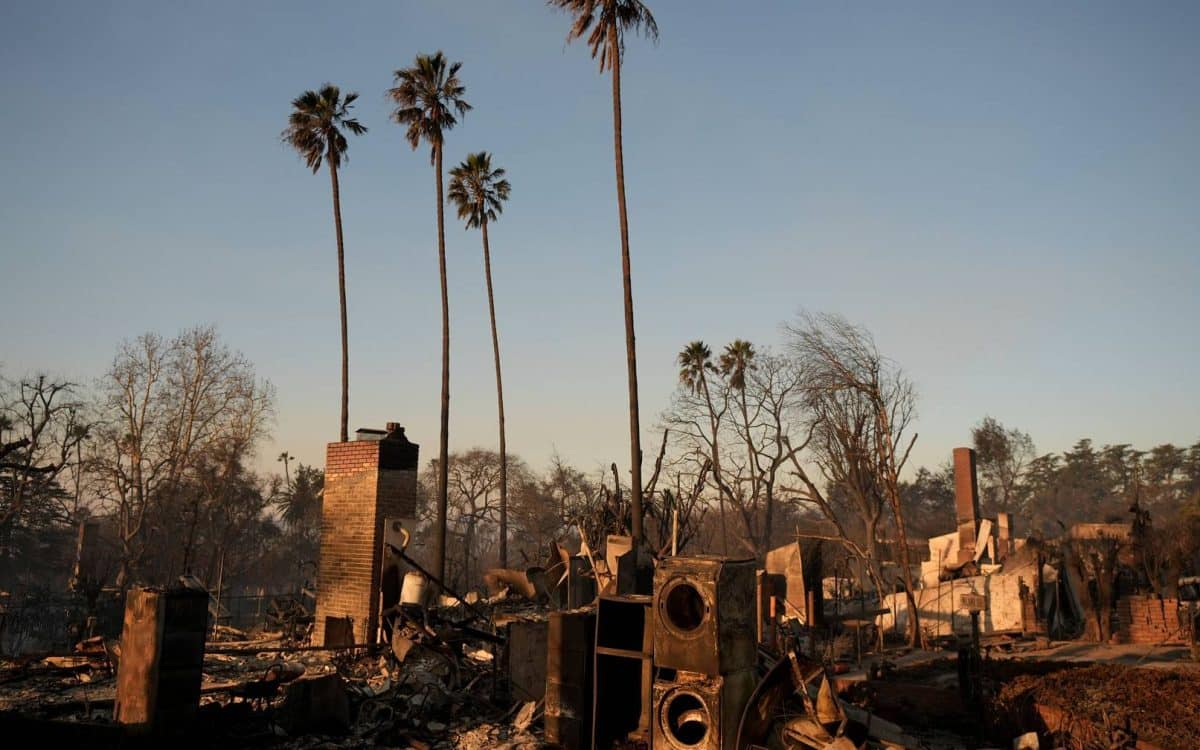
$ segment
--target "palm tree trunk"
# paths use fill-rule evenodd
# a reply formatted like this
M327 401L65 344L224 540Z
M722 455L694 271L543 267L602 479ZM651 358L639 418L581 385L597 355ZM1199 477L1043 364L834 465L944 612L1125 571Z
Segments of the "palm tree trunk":
M632 536L635 545L640 544L643 536L643 526L640 430L635 339L628 228L623 163L620 75L621 64L618 29L614 27L608 31L611 42L614 139L615 164L620 230L627 364L631 455L631 490Z
M349 397L348 374L348 333L344 252L339 185L336 168L332 160L328 160L332 189L334 218L337 246L337 256L339 291L341 342L342 357L341 362L341 404L339 441L348 442L348 405Z
M488 225L486 217L481 224L485 270L494 358L498 406L500 467L499 472L500 494L499 543L499 566L506 569L508 565L507 545L508 525L507 463L504 407L501 364L495 309L488 234Z
M720 462L720 452L718 442L718 434L719 428L715 411L703 369L701 367L700 378L710 419L710 426L712 437L712 474L718 490L718 495L720 519L720 527L722 539L722 552L725 556L729 555L725 498L726 494L721 473Z
M446 566L447 515L448 497L448 440L450 381L449 343L450 339L448 295L445 248L442 164L442 149L440 144L434 146L436 178L438 246L442 312L442 353L438 491L437 524L434 552L434 565L440 580L445 580Z

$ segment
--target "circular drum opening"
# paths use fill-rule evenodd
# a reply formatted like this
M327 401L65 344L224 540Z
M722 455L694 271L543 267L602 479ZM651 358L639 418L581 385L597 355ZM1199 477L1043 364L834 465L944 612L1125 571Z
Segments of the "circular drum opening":
M663 608L668 622L675 628L686 633L697 630L704 622L706 615L706 604L698 589L688 581L680 581L669 589L664 599Z
M671 738L679 744L685 747L697 746L704 742L709 732L710 717L707 708L697 695L689 692L676 692L669 697L665 709L666 725Z

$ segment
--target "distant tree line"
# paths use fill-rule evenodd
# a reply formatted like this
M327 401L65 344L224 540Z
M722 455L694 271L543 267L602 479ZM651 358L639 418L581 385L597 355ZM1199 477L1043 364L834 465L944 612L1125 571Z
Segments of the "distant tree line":
M103 553L96 560L95 577L122 588L135 583L163 584L181 575L194 575L210 586L218 582L258 582L291 576L293 554L307 540L291 532L298 515L279 512L300 487L314 483L310 468L298 466L295 483L256 473L250 466L273 421L274 390L245 357L227 347L212 327L196 327L169 338L151 332L121 344L107 372L93 384L83 385L40 375L0 382L0 587L43 585L57 589L66 585L79 524L88 520L98 525Z
M972 431L972 443L977 452L981 503L985 516L1004 511L1015 514L1021 534L1055 535L1077 522L1133 521L1131 510L1135 503L1160 526L1184 521L1200 509L1200 441L1186 448L1167 443L1143 451L1125 443L1096 447L1093 440L1084 438L1062 453L1037 454L1029 434L1005 427L992 417L985 417ZM914 478L903 484L908 508L924 534L932 530L934 510L954 501L953 469L948 461L937 468L920 468Z
M167 338L151 332L120 345L109 368L94 384L82 385L39 375L0 382L0 588L65 584L79 522L98 522L105 552L99 575L108 585L161 584L187 573L210 585L293 588L312 577L318 560L323 472L281 453L276 474L253 469L274 417L274 390L245 357L224 344L214 329L200 326ZM642 489L645 540L653 553L710 552L763 559L768 550L791 539L858 561L868 587L881 593L913 587L905 573L919 563L924 540L955 528L952 466L910 467L909 456L915 441L916 391L897 364L879 352L867 331L836 316L803 314L787 327L780 351L736 339L715 352L703 341L688 342L678 354L679 383L659 422L656 455ZM1038 454L1031 436L985 416L969 433L976 450L983 512L1013 512L1019 535L1052 538L1077 521L1136 521L1148 578L1160 583L1200 569L1200 442L1187 448L1166 444L1140 451L1127 444L1096 446L1085 438L1063 453ZM478 448L449 455L446 465L447 580L465 589L478 588L487 567L544 565L552 542L600 550L608 534L631 534L636 514L629 479L614 463L580 469L557 456L540 472L516 456ZM435 561L440 457L432 458L421 470L417 504L424 527L412 551L427 562Z

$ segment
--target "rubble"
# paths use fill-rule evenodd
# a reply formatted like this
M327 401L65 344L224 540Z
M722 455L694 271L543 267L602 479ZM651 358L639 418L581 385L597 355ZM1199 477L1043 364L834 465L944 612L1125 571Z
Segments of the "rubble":
M1200 671L1186 672L1157 644L1194 618L1192 583L1181 586L1181 600L1123 595L1113 601L1121 638L1148 642L1142 654L1129 645L1103 644L1111 652L1081 651L1081 644L1045 648L1062 626L1048 625L1047 591L1063 595L1062 613L1083 606L1070 601L1072 586L1087 593L1080 569L1048 562L1045 548L1012 538L1012 518L980 519L972 480L962 482L954 532L933 539L916 599L928 635L945 650L889 649L877 629L900 629L907 615L904 596L870 597L853 565L840 560L825 579L820 550L785 544L758 560L699 555L651 557L627 536L608 534L602 551L580 538L577 554L558 542L547 545L544 565L486 571L487 595L448 586L406 553L411 534L404 518L382 515L407 502L416 448L395 424L370 444L330 446L346 477L328 474L344 504L356 503L356 524L371 519L371 533L327 539L335 555L314 597L277 597L266 614L269 631L229 627L193 578L179 615L167 591L131 590L122 640L85 637L72 649L0 661L0 733L14 727L38 732L49 744L86 741L95 749L120 746L134 727L189 727L185 741L226 748L343 748L620 750L653 746L662 750L950 750L991 747L1079 747L1200 748ZM1063 666L1069 658L1131 658L1158 669L1109 665ZM1108 539L1119 524L1074 526L1069 540ZM956 453L956 464L971 468L972 456Z
M199 705L202 718L198 731L219 736L226 747L257 745L282 748L421 747L442 750L453 748L541 747L542 703L509 699L496 663L496 644L473 639L452 627L450 612L430 612L428 629L422 617L411 616L396 632L411 644L402 662L385 649L290 647L281 633L263 633L251 641L214 643L204 658ZM56 731L68 724L91 727L98 732L111 725L117 679L105 656L107 645L83 642L77 655L0 662L0 716L13 723L17 711L28 721L56 720ZM501 601L489 614L492 618L528 615L528 603Z
M1023 675L1008 681L998 693L994 710L1016 724L1037 723L1042 731L1058 735L1070 735L1078 742L1103 742L1106 748L1120 736L1133 739L1139 748L1158 747L1167 750L1189 750L1200 747L1200 672L1143 668L1112 664L1061 669L1042 675Z

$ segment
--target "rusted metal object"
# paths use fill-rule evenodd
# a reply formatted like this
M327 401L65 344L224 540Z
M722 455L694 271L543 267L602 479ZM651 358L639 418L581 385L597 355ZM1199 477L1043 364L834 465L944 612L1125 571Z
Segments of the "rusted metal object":
M543 699L547 682L548 636L549 625L546 619L517 619L506 623L504 630L506 643L503 652L503 673L507 675L511 699L519 701L537 701Z
M888 748L921 748L917 740L909 736L898 726L837 698L831 677L822 665L793 651L776 663L753 691L742 715L736 741L725 746L726 750L753 750L769 747L785 747L791 750L840 750L844 748L860 748L870 738Z
M765 562L765 573L773 578L774 595L780 600L781 609L779 613L781 617L798 619L809 625L809 614L807 610L807 594L804 577L804 565L799 542L794 541L767 552Z
M548 632L544 723L546 741L567 750L590 750L592 746L592 730L594 647L596 617L594 610L557 611L550 614Z
M757 660L755 564L753 560L731 560L716 556L666 557L655 571L654 618L654 655L657 666L715 676L728 674L755 666Z
M803 657L796 656L796 670L789 658L782 659L775 664L752 692L742 715L735 744L732 750L748 750L754 746L767 747L771 731L789 698L804 691L806 683L822 673L821 666Z
M475 619L487 621L489 617L472 603L459 594L442 580L431 573L420 564L407 555L405 551L411 539L411 535L403 525L403 519L386 519L386 525L391 531L385 534L384 540L387 554L394 555L435 584L443 591L452 597L466 608L471 615L463 622L469 622Z
M519 595L532 601L542 601L548 598L548 594L544 570L539 567L532 567L526 570L496 568L488 569L483 576L489 595L494 596L506 589L512 594Z
M601 593L622 595L635 593L633 586L634 576L633 572L635 559L632 555L633 547L632 538L628 536L616 535L608 535L605 541L605 551L604 562L608 573L610 577ZM625 576L621 575L622 565L626 565Z
M134 588L127 593L114 714L115 720L133 734L185 731L194 722L198 708L203 665L208 608L208 595L206 591L188 588L158 589Z
M549 597L550 605L557 610L568 606L571 556L568 550L552 540L547 546L546 557L543 566L543 574L545 578L545 587Z
M657 750L721 750L734 747L742 713L758 681L756 669L745 669L726 675L712 676L681 672L672 680L655 681L653 692L654 722L653 733L653 747Z

